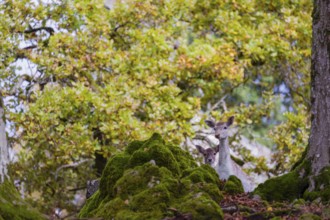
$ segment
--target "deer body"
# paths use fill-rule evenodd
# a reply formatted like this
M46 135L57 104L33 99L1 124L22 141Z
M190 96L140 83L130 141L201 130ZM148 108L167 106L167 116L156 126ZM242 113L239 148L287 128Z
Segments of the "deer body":
M215 137L219 140L219 144L215 150L211 148L200 150L201 146L196 146L199 151L204 154L205 162L213 166L216 171L219 175L220 179L227 180L229 176L234 175L240 179L242 183L245 192L251 192L255 188L254 184L252 180L242 169L242 168L231 159L230 152L227 128L233 123L234 117L230 117L227 122L220 122L216 123L210 120L206 120L207 125L211 127L215 130ZM206 161L206 158L209 158L211 154L216 155L214 154L219 153L218 159L213 161Z
M233 174L234 167L233 162L230 156L230 151L228 146L227 148L228 144L229 146L228 139L223 139L225 140L221 140L221 141L218 146L217 146L219 150L218 151L222 153L220 154L219 154L217 162L214 167L221 179L226 180L228 179L230 175L234 175Z
M242 183L245 192L252 192L255 187L252 180L242 169L242 168L231 159L229 145L228 138L225 139L221 140L220 139L219 150L219 157L217 165L216 164L215 169L219 175L221 179L228 180L229 176L234 175L240 179Z

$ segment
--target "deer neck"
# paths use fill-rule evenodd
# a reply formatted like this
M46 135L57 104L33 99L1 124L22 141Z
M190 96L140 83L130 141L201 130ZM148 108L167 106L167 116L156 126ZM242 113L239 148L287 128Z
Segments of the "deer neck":
M230 154L229 143L228 138L223 138L225 139L219 139L219 164L226 164L230 163L231 159Z
M244 191L247 192L254 191L252 190L256 187L255 186L253 182L241 168L241 167L234 162L231 158L228 138L224 138L226 139L219 139L219 155L218 166L216 169L221 179L228 179L230 175L234 175L240 179L244 188Z

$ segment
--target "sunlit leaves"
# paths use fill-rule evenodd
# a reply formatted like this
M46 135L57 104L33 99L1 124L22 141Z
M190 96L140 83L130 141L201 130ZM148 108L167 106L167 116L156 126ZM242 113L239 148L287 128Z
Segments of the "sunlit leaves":
M301 113L297 114L289 113L285 113L284 115L286 119L285 123L278 126L272 131L270 136L276 144L277 148L277 152L273 155L273 160L277 162L276 170L274 170L274 173L278 174L286 171L292 167L300 158L302 153L307 145L308 140L308 136L310 128L310 123L306 119L305 114L305 110L301 109ZM289 157L285 155L290 155Z

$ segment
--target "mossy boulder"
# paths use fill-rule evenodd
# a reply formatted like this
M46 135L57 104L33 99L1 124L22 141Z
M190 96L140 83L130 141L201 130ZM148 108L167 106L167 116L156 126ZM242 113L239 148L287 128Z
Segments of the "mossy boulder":
M244 193L244 189L240 179L235 176L231 175L226 182L223 189L226 193L231 194L237 194Z
M294 170L288 173L281 176L269 179L265 183L261 184L255 189L254 193L262 197L260 198L270 201L293 201L297 199L303 198L303 195L309 186L309 182L308 177L311 171L310 162L306 160L302 160L294 166Z
M5 182L0 184L0 220L40 220L45 219L43 216L27 204L20 196L18 192L14 186L10 181L6 180Z
M179 147L166 144L159 134L154 134L151 138L145 141L135 141L128 145L124 152L116 155L109 159L100 181L100 188L86 203L80 212L80 217L100 217L106 219L161 219L174 216L173 210L178 213L191 215L195 219L223 219L223 214L220 208L219 203L223 197L219 189L220 181L216 172L210 166L206 165L198 167L194 160L189 153L184 151Z
M260 195L262 199L270 201L291 201L302 198L309 201L317 200L321 200L324 202L330 201L330 166L323 168L317 175L312 172L311 163L310 159L307 158L308 147L307 147L300 160L295 164L290 172L281 176L267 180L265 183L259 185L253 193Z
M292 201L298 198L302 198L304 192L308 186L308 182L307 178L300 178L299 173L295 171L291 172L278 177L269 179L264 183L259 185L253 193L259 195L264 199L271 201Z

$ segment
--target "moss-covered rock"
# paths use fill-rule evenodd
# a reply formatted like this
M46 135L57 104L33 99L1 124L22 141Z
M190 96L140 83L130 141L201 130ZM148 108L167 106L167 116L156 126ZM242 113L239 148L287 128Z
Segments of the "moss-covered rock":
M101 217L105 219L160 219L173 216L173 209L180 213L188 213L192 215L193 219L223 219L223 214L220 208L219 203L223 197L219 189L220 181L216 172L210 166L206 165L198 167L193 158L179 147L166 144L159 134L154 134L151 138L145 141L135 141L128 145L124 152L114 156L108 162L101 178L99 191L89 198L80 213L80 217Z
M256 194L262 196L260 197L269 201L291 201L297 198L301 198L304 192L308 186L308 182L307 178L300 178L298 173L295 171L286 174L278 177L269 179L264 183L259 185L254 192Z
M288 173L281 176L269 179L265 183L261 184L255 189L254 194L260 195L262 199L270 201L293 201L296 199L302 198L304 193L309 186L308 176L311 171L310 162L306 160L301 160L301 163L294 165L295 169Z
M330 201L330 166L324 168L319 174L315 175L312 171L311 165L311 161L307 157L308 146L304 152L300 160L295 164L290 172L282 176L274 178L267 180L264 184L260 184L253 193L260 195L262 199L265 199L269 201L292 201L295 199L303 198L303 199L311 201L316 200L321 200L324 202Z
M292 201L295 199L303 198L306 200L312 201L317 199L321 199L324 203L330 201L330 167L325 168L317 175L312 175L310 161L306 160L302 160L299 164L295 165L294 170L282 176L274 178L268 180L264 183L259 185L253 193L260 195L264 199L271 201ZM309 187L311 179L313 183L313 187ZM313 188L312 192L308 189Z
M235 194L244 193L244 189L240 179L233 175L229 177L224 186L224 188L223 190L229 194Z
M0 220L38 220L45 219L42 215L32 208L25 202L22 200L14 185L7 180L4 183L0 184Z

